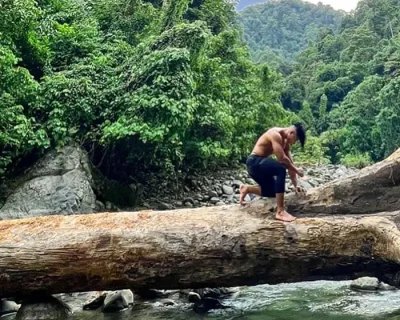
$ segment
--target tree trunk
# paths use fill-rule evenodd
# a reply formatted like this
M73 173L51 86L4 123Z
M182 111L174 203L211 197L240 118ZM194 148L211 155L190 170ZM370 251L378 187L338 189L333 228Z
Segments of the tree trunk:
M16 220L0 221L0 297L25 295L37 292L52 293L99 290L151 288L158 289L170 289L249 285L324 279L349 279L364 275L376 276L390 284L398 286L400 282L400 212L383 213L367 216L357 215L298 218L294 223L285 223L273 220L267 204L259 202L242 209L238 205L159 212L150 211L134 213L109 213L69 216L53 216ZM395 196L400 179L400 171L397 160L400 152L390 158L363 171L358 175L312 191L306 198L299 201L299 208L309 215L339 213L363 213L394 209L399 197ZM291 205L295 204L295 198L291 198Z
M365 168L356 174L344 179L333 181L318 188L310 190L302 200L294 196L288 197L288 209L293 213L299 215L315 216L319 214L359 214L374 213L386 211L392 211L400 209L400 148L385 160Z

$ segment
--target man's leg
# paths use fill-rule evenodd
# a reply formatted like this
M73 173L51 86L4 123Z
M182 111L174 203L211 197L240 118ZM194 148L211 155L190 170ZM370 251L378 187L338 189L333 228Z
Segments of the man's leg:
M253 185L255 186L249 185L241 185L240 188L240 205L242 205L244 204L244 200L247 194L255 194L259 196L261 196L261 189L259 185Z
M281 165L279 166L281 167L276 168L276 182L275 186L276 190L276 196L277 206L276 219L279 220L283 221L288 222L294 221L296 218L292 216L292 215L285 211L284 205L284 201L286 177L286 168Z

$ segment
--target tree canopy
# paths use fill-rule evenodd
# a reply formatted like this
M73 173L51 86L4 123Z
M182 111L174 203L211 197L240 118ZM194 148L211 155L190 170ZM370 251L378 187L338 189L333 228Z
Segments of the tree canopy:
M58 147L75 140L88 150L96 166L121 179L129 172L146 168L160 168L164 170L174 170L183 166L208 166L240 159L248 153L257 136L270 125L289 123L296 115L284 110L280 103L281 80L278 74L266 65L255 66L251 61L246 46L241 39L233 3L222 0L181 0L171 1L149 0L4 0L0 5L0 175L17 166L19 162L41 153L50 147Z
M344 12L335 10L329 6L320 4L316 5L300 0L281 0L277 1L272 1L248 7L239 13L239 19L243 27L244 37L250 49L252 58L257 63L268 62L269 64L277 66L285 64L294 60L297 54L304 50L310 42L317 40L320 29L330 29L337 33L341 21L344 16Z
M400 22L398 18L400 13L400 4L398 0L361 0L354 14L349 14L344 18L340 28L339 34L329 31L320 34L318 39L299 55L292 72L286 79L281 98L283 104L286 109L298 112L307 122L310 128L321 137L328 148L328 153L330 160L354 163L381 160L399 146L400 120L400 97L398 76L400 64Z

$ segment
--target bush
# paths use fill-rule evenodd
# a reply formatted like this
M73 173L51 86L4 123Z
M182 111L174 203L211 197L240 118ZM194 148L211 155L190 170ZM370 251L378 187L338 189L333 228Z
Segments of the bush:
M372 164L371 156L367 153L356 153L354 154L348 154L343 157L340 161L340 163L346 166L351 167L355 167L360 169L367 166Z

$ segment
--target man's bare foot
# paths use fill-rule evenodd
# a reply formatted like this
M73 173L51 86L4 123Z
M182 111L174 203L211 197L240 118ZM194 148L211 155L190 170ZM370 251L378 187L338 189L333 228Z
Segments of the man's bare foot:
M240 204L241 206L245 205L244 201L246 196L248 193L248 186L246 185L240 185L240 189L239 187L240 193Z
M291 222L295 220L296 218L284 210L278 210L276 214L276 219L285 222Z

